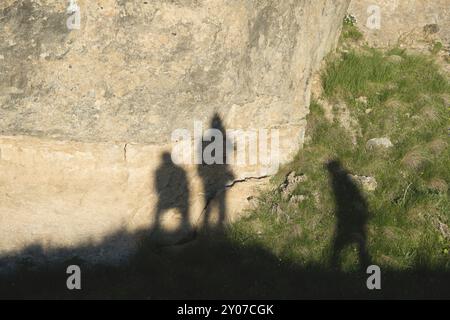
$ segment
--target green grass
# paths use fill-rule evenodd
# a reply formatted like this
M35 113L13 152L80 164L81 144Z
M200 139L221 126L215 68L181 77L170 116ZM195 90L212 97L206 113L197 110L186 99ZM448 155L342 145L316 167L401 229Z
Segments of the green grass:
M363 35L361 32L355 25L351 24L344 24L342 34L341 36L344 41L349 40L357 42L358 41L363 39Z
M432 49L431 47L431 53L435 55L439 53L443 48L443 44L440 42L436 42L433 45Z
M425 268L450 270L450 239L439 231L438 223L450 225L450 201L448 187L450 183L450 153L448 132L450 111L444 102L444 97L450 95L450 85L430 57L406 55L403 50L394 49L386 53L370 49L354 51L330 58L322 75L324 97L332 104L345 103L359 124L361 133L354 145L349 133L336 121L329 122L325 117L323 107L315 101L311 104L308 119L307 135L310 140L298 154L293 162L283 168L273 179L274 186L280 185L287 173L294 171L306 175L308 180L298 186L293 194L306 196L307 200L295 206L282 199L280 192L269 192L261 194L258 207L230 228L231 238L242 245L257 245L269 249L282 259L291 261L304 266L319 265L325 268L329 265L333 235L336 221L333 193L330 187L328 174L324 167L325 161L335 158L340 159L344 167L354 174L375 177L379 187L373 192L365 192L371 217L368 223L368 248L374 262L382 267L401 271ZM368 151L365 146L368 140L377 137L389 137L395 146L391 149ZM356 248L350 247L342 254L342 268L346 271L356 270L358 266ZM404 59L395 62L389 59L389 55L399 55ZM367 105L356 99L362 96L367 97Z

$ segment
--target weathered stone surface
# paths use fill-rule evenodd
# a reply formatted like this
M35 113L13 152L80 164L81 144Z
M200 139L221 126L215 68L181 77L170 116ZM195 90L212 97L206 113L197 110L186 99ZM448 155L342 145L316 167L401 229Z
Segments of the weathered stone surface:
M398 45L411 48L424 46L423 41L440 41L449 47L450 41L450 0L436 0L432 1L424 0L352 0L348 13L354 14L358 21L357 25L363 32L370 45L381 47L389 47ZM368 20L376 14L370 7L375 5L379 7L381 20L380 28L373 28L368 26ZM369 24L371 27L375 24Z
M0 254L12 254L32 245L48 248L61 247L71 248L97 242L118 230L128 233L145 234L162 230L171 237L163 240L173 244L188 236L205 220L224 222L234 219L262 181L255 179L269 174L261 165L226 165L227 178L209 179L198 165L176 166L164 154L172 151L171 135L175 129L185 128L192 132L195 119L208 129L215 113L222 119L225 129L278 129L280 134L280 162L288 161L302 145L310 97L311 77L326 54L334 48L349 1L227 1L221 0L151 1L77 1L81 9L81 30L67 30L66 2L62 1L5 0L0 5L0 168ZM119 258L126 255L135 244L127 238L104 252L85 253L90 260Z
M286 177L285 181L281 184L279 188L283 199L286 200L290 198L295 190L299 184L307 180L307 176L300 174L295 173L297 172L290 172Z
M158 223L167 235L156 241L172 244L181 241L201 225L205 206L204 187L195 165L183 167L189 195L186 195L187 217L182 216L177 190L183 190L183 181L177 175L177 167L172 164L161 170L163 163L161 154L171 149L171 145L154 145L107 143L86 143L18 137L0 137L0 199L1 217L0 230L1 238L0 249L3 254L12 253L32 244L49 249L56 247L74 248L85 243L95 244L118 230L150 236L159 217ZM258 188L262 188L265 179L246 182L236 182L234 186L225 190L224 205L226 209L225 223L232 222L245 207L249 196L256 194ZM134 244L118 240L112 256L120 260ZM215 225L218 220L218 209L212 204L209 222ZM157 185L161 179L167 181L167 199ZM105 258L92 253L92 260ZM163 211L158 212L159 201L163 202ZM168 181L175 177L175 186ZM184 217L188 222L182 226Z
M384 148L389 148L393 147L393 145L389 138L383 137L385 138L374 138L367 141L366 145L367 149Z
M161 144L168 141L173 130L177 128L191 128L195 119L208 123L214 111L220 113L227 121L226 126L232 128L262 128L270 126L303 126L309 99L308 89L310 74L328 51L333 47L346 1L336 4L324 0L314 3L307 1L231 1L215 0L193 1L78 1L81 11L81 29L68 31L66 25L65 1L38 1L24 0L2 5L0 49L5 58L2 64L1 94L5 99L0 110L0 132L6 135L21 134L91 142L112 141Z

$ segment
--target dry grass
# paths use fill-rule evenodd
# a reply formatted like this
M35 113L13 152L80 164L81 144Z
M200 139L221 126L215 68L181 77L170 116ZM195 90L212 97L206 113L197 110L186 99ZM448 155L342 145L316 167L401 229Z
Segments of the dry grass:
M429 143L427 147L433 155L438 156L442 154L448 147L448 145L447 141L443 140L442 138L438 138Z
M444 193L448 192L448 185L446 181L442 179L438 178L433 178L428 184L428 188L432 191L440 193Z
M417 171L423 168L423 167L427 161L430 161L430 157L427 151L422 146L419 146L415 147L405 155L401 161L403 165L410 169Z

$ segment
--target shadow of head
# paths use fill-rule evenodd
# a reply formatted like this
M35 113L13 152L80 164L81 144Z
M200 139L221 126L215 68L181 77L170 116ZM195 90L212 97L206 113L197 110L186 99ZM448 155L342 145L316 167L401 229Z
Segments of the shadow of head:
M334 173L342 173L344 170L340 161L336 159L333 159L325 163L325 169L329 171L327 172Z
M162 162L166 164L173 164L172 158L170 153L166 151L167 152L164 152L161 156Z
M212 118L211 121L211 128L216 129L224 129L224 124L223 126L222 120L219 114L217 113L215 113Z

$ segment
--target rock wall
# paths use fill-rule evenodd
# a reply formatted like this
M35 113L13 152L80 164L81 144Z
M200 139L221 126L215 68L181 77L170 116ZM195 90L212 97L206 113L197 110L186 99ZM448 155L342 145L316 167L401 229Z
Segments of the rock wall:
M426 43L434 41L440 41L445 46L450 47L450 0L352 0L348 13L355 15L358 21L357 25L364 33L370 45L380 47L390 47L399 45L410 48L416 48L420 49Z
M41 255L53 248L87 247L118 231L136 235L161 234L155 238L173 244L187 238L202 224L219 224L234 219L249 202L254 191L270 173L265 162L206 166L194 163L179 165L172 162L170 155L176 142L172 138L173 131L184 128L192 132L196 122L205 128L256 130L277 130L279 137L279 163L287 162L302 145L310 96L311 77L326 54L335 47L349 1L320 0L274 1L176 0L128 1L119 0L77 1L80 15L79 28L67 28L67 3L62 1L3 0L0 7L0 255L14 257L17 252L29 252L28 248L38 248ZM135 245L134 237L125 237L107 251L84 253L84 259L113 261L127 255Z

